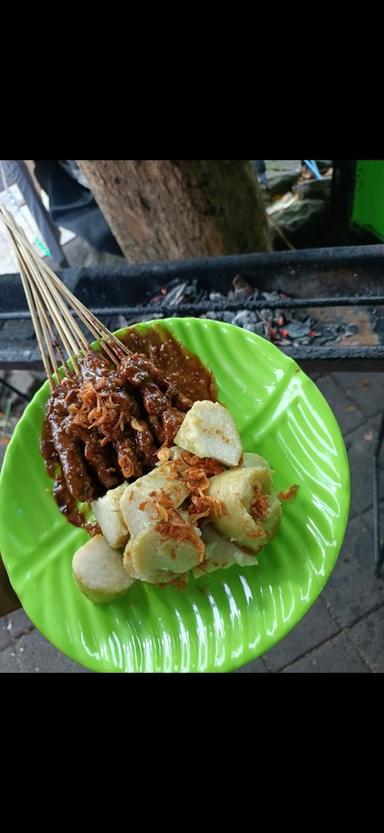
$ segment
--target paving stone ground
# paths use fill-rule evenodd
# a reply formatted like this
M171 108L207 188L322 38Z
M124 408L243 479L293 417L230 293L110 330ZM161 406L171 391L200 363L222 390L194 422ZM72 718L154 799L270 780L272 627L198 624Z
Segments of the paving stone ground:
M351 511L344 544L332 576L312 609L289 635L261 658L242 668L241 672L330 673L375 673L384 671L384 578L375 578L373 570L372 526L372 472L371 459L381 414L384 409L384 385L382 374L338 373L316 378L316 382L335 413L344 436L350 462L352 490ZM384 501L381 501L381 529L384 534ZM384 480L384 462L381 469Z
M316 382L334 411L344 435L350 462L352 486L351 513L343 548L333 573L318 600L306 616L288 636L262 657L240 669L240 673L379 673L384 671L384 578L377 579L373 574L371 458L381 412L384 408L384 382L381 374L339 373L315 378ZM85 671L59 652L39 634L21 609L0 620L0 672L19 673L33 673L50 672L70 673ZM12 375L13 383L18 386L17 370ZM383 500L382 527L384 534L384 504ZM19 383L21 388L23 379L20 375Z

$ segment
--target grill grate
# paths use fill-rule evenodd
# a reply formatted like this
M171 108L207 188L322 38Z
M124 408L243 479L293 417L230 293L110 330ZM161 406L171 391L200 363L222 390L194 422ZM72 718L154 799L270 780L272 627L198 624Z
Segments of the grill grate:
M151 315L155 318L158 313L164 316L192 316L206 313L209 306L209 311L217 312L249 310L311 308L354 307L364 306L369 307L384 306L384 295L363 295L361 296L343 296L303 298L257 299L227 300L223 301L219 300L176 305L164 303L158 304L128 305L94 307L90 306L90 310L93 314L102 316L125 315L131 317L136 317L138 322L143 316ZM10 310L0 313L0 320L21 320L30 318L29 310Z

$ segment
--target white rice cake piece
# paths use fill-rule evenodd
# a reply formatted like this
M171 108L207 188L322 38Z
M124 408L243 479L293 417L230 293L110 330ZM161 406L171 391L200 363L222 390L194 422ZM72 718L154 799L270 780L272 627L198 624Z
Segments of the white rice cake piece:
M256 566L258 562L255 554L246 552L233 542L230 541L217 532L209 523L203 529L202 533L205 546L205 559L203 563L193 568L193 574L196 579L206 574L219 569L226 569L235 564L242 566Z
M239 465L246 468L253 467L260 468L258 467L267 468L271 468L267 460L261 456L255 453L251 452L244 452L241 460Z
M166 463L156 467L150 472L137 480L126 488L120 499L120 507L125 524L132 536L136 536L149 525L153 525L157 518L154 505L155 498L150 493L160 490L164 491L177 509L189 494L188 489L182 481L174 477L171 465Z
M93 512L100 527L101 531L107 542L113 548L118 549L125 545L129 536L128 529L124 521L120 506L120 500L129 484L125 482L117 487L108 491L104 496L95 501L91 504Z
M202 400L194 403L186 415L177 433L174 441L177 446L199 457L211 457L226 466L238 466L242 453L241 440L232 416L226 408L219 403L206 400Z
M211 478L209 484L208 494L220 500L224 505L226 512L218 517L212 519L212 524L216 530L229 540L256 553L275 535L279 526L281 517L281 505L276 495L272 493L272 475L269 467L240 468L224 472ZM262 519L253 515L251 509L258 488L266 500L267 508L266 517Z
M128 574L124 568L121 553L111 547L102 535L96 535L76 551L72 561L72 570L75 581L80 591L89 599L94 602L103 604L110 603L124 594L135 581Z
M154 525L148 526L128 542L124 554L124 567L133 579L138 579L153 584L166 583L189 571L201 561L204 556L205 548L201 537L200 530L188 521L190 527L191 537L180 541L161 535Z

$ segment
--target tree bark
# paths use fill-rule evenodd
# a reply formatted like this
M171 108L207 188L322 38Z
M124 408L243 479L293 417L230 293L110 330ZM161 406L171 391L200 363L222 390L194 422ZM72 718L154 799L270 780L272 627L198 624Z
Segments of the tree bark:
M137 262L148 260L171 260L183 258L232 254L271 250L268 226L261 190L250 163L246 160L228 161L203 160L193 161L138 160L77 160L87 179L95 199L128 261Z

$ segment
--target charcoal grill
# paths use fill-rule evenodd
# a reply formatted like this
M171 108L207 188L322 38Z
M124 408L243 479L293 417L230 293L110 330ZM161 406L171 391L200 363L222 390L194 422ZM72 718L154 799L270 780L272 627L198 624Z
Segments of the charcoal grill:
M332 345L285 346L280 348L308 372L365 371L384 370L384 244L367 246L345 247L195 259L191 260L130 265L126 264L112 268L68 269L58 274L71 290L85 304L111 329L121 326L123 316L129 321L171 316L201 315L210 310L219 312L232 309L235 302L225 300L190 303L177 306L167 305L166 299L160 303L148 302L151 297L158 296L161 289L177 278L181 281L190 282L196 279L205 290L225 293L230 290L234 278L238 273L252 286L263 292L282 291L293 298L276 301L242 300L241 308L253 310L272 307L307 310L323 321L338 317L358 327L356 334ZM42 367L24 294L18 275L4 275L1 280L0 327L0 369ZM374 557L377 574L384 560L380 546L379 509L379 472L378 459L384 435L384 415L373 457Z

